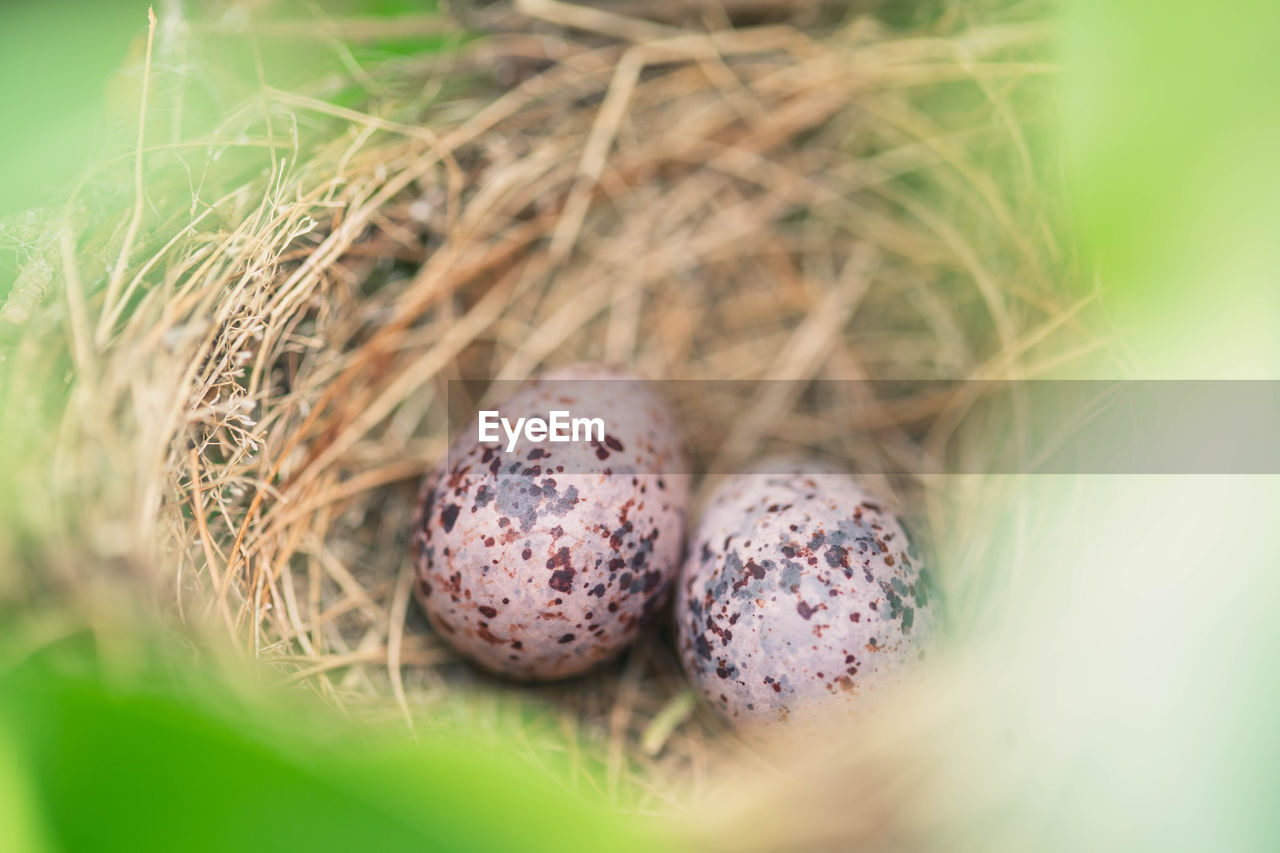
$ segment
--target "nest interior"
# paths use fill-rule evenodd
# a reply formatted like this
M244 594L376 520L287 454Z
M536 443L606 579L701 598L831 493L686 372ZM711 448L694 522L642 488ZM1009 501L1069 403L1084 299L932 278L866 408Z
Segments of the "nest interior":
M751 25L712 15L673 23L556 3L522 3L523 16L437 54L391 59L368 71L377 88L329 79L291 90L263 86L201 137L141 145L111 165L126 190L118 198L87 179L65 209L28 224L18 279L5 307L8 422L27 436L8 462L24 496L4 545L12 564L52 568L4 578L8 600L42 598L99 620L104 601L138 597L175 618L201 644L230 643L344 709L440 726L463 694L481 716L533 701L553 726L600 747L603 782L641 809L675 807L680 779L700 785L717 750L734 740L709 711L695 707L660 623L618 662L570 683L524 688L493 682L461 662L432 635L411 599L410 529L417 483L443 453L447 381L464 377L523 378L547 366L587 360L623 363L652 378L745 380L678 401L695 454L722 453L739 462L773 447L826 449L872 471L890 471L948 439L939 400L825 400L806 393L805 380L1040 376L1060 366L1062 336L1091 345L1058 283L1067 265L1046 187L1056 182L1041 127L1048 121L1046 30L1025 7L985 15L941 13L916 30L894 29L868 15L846 12L804 29L783 15ZM874 474L871 484L935 532L964 524L963 480ZM166 91L148 52L139 128L154 140Z

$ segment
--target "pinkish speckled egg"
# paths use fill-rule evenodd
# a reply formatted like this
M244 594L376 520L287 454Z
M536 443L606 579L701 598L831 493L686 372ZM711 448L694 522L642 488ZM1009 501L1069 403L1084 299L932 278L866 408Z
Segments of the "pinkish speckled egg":
M676 610L681 658L693 681L705 698L735 724L754 728L789 721L816 721L836 712L857 712L869 692L900 677L923 654L922 644L936 621L937 602L931 598L928 574L921 566L898 519L848 475L823 465L795 460L771 460L748 472L726 478L711 495L703 518L692 538L677 592Z
M424 481L415 529L416 595L438 634L462 654L487 669L515 679L544 680L574 676L616 655L635 638L642 624L664 604L680 564L689 481L674 419L652 387L635 378L585 365L532 380L495 408L505 418L546 417L554 409L603 420L603 440L552 443L523 440L510 452L503 434L498 442L481 441L475 424L455 441L440 469Z

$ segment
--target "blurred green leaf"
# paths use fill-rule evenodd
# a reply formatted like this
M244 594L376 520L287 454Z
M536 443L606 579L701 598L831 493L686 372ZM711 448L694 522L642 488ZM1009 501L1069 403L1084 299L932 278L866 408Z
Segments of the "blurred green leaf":
M1065 6L1065 126L1080 226L1102 269L1108 301L1140 350L1147 371L1172 375L1275 375L1280 368L1280 288L1277 284L1280 253L1280 53L1274 43L1280 28L1280 4L1266 0L1234 0L1214 5L1158 0L1073 0Z
M1060 517L1073 539L1086 530L1090 551L1059 574L1087 596L1074 623L1061 618L1062 596L1053 603L1071 641L1064 659L1078 662L1082 674L1069 696L1094 717L1074 761L1083 780L1074 797L1052 790L1053 836L1068 850L1126 837L1149 849L1276 849L1280 842L1280 730L1275 723L1280 683L1273 652L1280 638L1272 604L1276 598L1275 477L1119 479L1112 493ZM1236 0L1215 4L1150 0L1072 0L1064 6L1065 132L1078 222L1101 272L1105 300L1124 333L1125 354L1142 375L1165 377L1280 377L1280 58L1280 5L1270 0ZM1100 643L1092 655L1081 638Z
M134 38L147 30L147 0L60 0L54 4L39 0L9 0L0 6L0 117L0 217L40 203L50 192L74 179L100 139L91 132L101 116L106 79L121 65Z
M37 825L37 812L31 791L17 757L17 752L4 732L0 730L0 840L5 850L15 853L41 853L50 849L42 828Z
M186 851L219 850L570 850L591 848L638 849L643 846L640 824L573 793L516 757L514 745L482 740L463 731L429 734L421 744L381 731L324 723L299 707L295 697L275 696L276 706L238 707L209 687L154 678L122 687L94 673L30 664L0 680L0 737L17 746L17 763L0 761L0 787L8 781L3 772L14 766L29 768L31 791L58 846L76 850ZM21 822L0 828L5 848L33 837Z

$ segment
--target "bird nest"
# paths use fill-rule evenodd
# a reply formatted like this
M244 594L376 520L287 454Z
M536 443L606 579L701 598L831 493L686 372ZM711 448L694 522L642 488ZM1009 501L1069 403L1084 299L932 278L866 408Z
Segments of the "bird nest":
M894 30L866 15L839 16L803 30L783 14L749 23L712 16L691 26L554 3L518 3L524 13L446 50L360 69L377 81L376 94L335 79L288 91L265 86L200 139L140 145L82 184L73 203L34 226L8 308L11 411L19 399L57 414L58 431L31 430L15 470L49 462L52 478L31 486L26 540L5 547L40 552L49 577L11 579L16 588L74 599L92 621L123 598L166 612L196 648L234 645L284 681L307 686L349 712L438 727L464 711L472 720L537 717L594 763L592 778L635 807L663 810L700 783L732 735L692 698L661 618L621 660L567 683L521 688L478 674L433 635L412 599L411 522L418 483L445 451L447 382L464 376L519 380L549 365L605 360L657 379L735 380L677 401L695 457L729 453L728 466L778 447L825 449L853 462L927 534L964 526L963 480L925 477L907 461L942 442L939 397L827 401L806 392L810 380L1035 376L1054 369L1075 315L1057 284L1066 263L1055 242L1053 152L1044 150L1046 29L1025 20L935 18L923 29ZM140 128L153 140L164 89L149 62ZM96 189L113 173L123 194ZM68 389L51 403L41 387ZM728 440L712 425L735 424Z

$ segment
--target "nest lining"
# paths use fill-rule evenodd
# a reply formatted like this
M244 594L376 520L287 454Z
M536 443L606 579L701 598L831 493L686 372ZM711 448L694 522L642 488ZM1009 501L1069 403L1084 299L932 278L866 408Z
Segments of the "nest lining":
M674 810L687 781L697 787L732 737L708 710L693 708L661 623L619 662L567 684L518 689L478 675L432 636L410 598L409 532L417 481L443 453L445 383L457 377L523 378L547 365L589 360L624 363L655 379L793 379L680 400L695 451L746 461L768 449L821 448L875 472L907 467L922 454L946 401L816 400L804 394L805 379L1037 376L1060 364L1048 345L1081 331L1057 283L1063 264L1033 136L1047 67L1036 60L1046 34L1038 25L969 26L943 21L927 34L894 34L861 16L818 35L785 24L714 31L626 30L628 17L593 32L555 27L493 34L450 54L387 65L393 92L338 108L324 85L306 94L267 89L202 141L205 176L194 193L189 145L148 153L146 190L183 201L143 215L137 235L85 204L71 205L30 260L65 272L68 340L64 361L75 377L58 434L56 499L81 508L46 523L69 533L53 557L71 587L87 564L144 587L205 643L230 642L354 714L404 718L411 727L443 724L468 688L484 688L465 713L522 714L532 698L551 725L599 746L602 784L634 808ZM871 485L938 531L964 525L963 481L874 475ZM19 322L41 328L25 296ZM714 424L738 424L723 445Z

